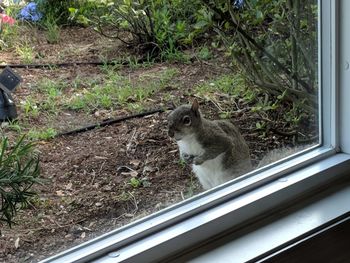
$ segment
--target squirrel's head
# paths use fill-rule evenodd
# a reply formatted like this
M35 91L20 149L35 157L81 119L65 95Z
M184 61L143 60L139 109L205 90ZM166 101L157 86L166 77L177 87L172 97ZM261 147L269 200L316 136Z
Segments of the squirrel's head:
M199 104L197 100L194 100L192 105L183 105L178 107L168 115L168 133L170 137L174 137L176 140L180 140L184 137L188 135L194 134L201 124L201 116L199 110Z

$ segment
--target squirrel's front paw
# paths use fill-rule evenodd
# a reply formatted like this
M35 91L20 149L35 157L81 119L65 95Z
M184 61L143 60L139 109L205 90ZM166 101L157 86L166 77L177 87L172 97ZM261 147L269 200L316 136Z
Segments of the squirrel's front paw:
M196 156L198 157L194 157L193 160L193 164L197 165L201 165L204 161L202 157L201 159L201 156Z
M182 158L186 163L191 164L193 162L194 158L194 156L192 155L186 154L182 154Z

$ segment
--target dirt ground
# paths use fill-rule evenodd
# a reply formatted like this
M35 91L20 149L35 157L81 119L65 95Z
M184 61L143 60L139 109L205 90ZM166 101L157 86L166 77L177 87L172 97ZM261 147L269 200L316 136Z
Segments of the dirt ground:
M39 196L33 199L29 207L19 212L15 219L16 223L11 229L6 225L1 225L0 262L36 262L52 255L175 203L190 197L202 190L188 167L180 164L176 144L167 135L166 111L139 118L132 119L89 131L38 142L37 148L40 153L41 177L45 180L43 185L34 187ZM34 62L39 63L98 61L123 57L130 52L125 47L100 36L88 28L69 28L62 30L61 41L57 44L47 44L41 32L35 32L35 48L39 55ZM185 64L158 63L146 68L123 68L119 71L125 75L132 76L159 71L165 68L176 68L179 72L175 80L182 87L174 89L171 85L148 101L149 108L156 108L160 105L166 107L170 106L168 101L163 100L166 92L178 102L187 103L192 97L188 95L190 90L199 83L229 71L227 61L218 55L211 61L207 62L195 61ZM235 111L233 118L249 145L254 165L268 149L293 144L293 138L272 132L262 138L256 130L255 123L260 118L256 114L243 111ZM59 76L69 81L78 76L99 76L101 69L93 65L78 65L53 69L35 68L23 68L15 69L23 78L23 82L15 94L15 101L20 101L33 92L31 88L36 79L45 77L54 79ZM131 113L128 109L120 108L112 112L86 115L86 113L67 111L55 117L55 126L60 132L67 131L113 117L125 116ZM0 64L19 64L23 62L13 50L0 51ZM202 111L210 118L217 118L217 105L211 101L200 100ZM43 125L48 121L44 115L33 120L33 125ZM132 178L136 178L139 185L132 185ZM237 108L244 108L237 99Z

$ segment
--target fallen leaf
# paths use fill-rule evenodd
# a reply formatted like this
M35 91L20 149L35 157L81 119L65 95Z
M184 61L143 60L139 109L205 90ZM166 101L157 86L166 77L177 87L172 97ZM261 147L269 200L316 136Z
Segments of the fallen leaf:
M86 237L86 233L84 232L83 232L80 237L83 239Z
M64 193L62 190L58 190L57 192L56 190L56 195L61 197L66 195Z
M130 163L132 165L137 168L138 168L141 162L140 160L134 159L135 160L131 160Z
M18 236L17 239L15 241L15 248L18 249L19 247L19 243L20 239Z
M65 187L65 189L70 190L72 190L72 186L73 186L72 182L69 182Z

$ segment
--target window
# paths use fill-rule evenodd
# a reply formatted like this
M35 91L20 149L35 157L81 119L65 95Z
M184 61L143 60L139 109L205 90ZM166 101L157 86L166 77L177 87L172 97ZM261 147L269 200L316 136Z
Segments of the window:
M195 246L229 230L242 228L248 223L257 226L256 220L262 215L272 213L273 209L292 200L296 200L311 190L326 184L330 187L335 179L340 178L350 170L350 145L348 137L350 130L350 120L347 116L350 111L348 100L350 91L347 86L350 82L348 73L350 54L347 48L350 43L350 36L347 32L347 27L350 23L350 18L346 15L350 10L350 2L345 0L339 1L325 1L319 1L321 19L319 28L321 45L319 54L320 68L320 79L322 95L320 101L322 122L320 127L322 142L320 146L275 166L270 169L264 169L238 179L235 183L230 182L171 207L126 226L106 234L96 239L69 250L44 262L83 262L95 260L94 262L155 262L166 259L187 249L195 248Z

